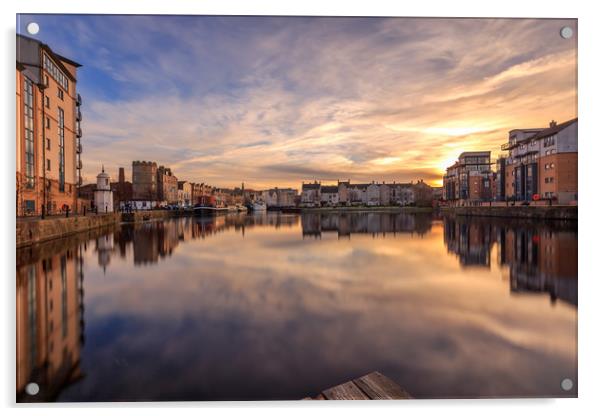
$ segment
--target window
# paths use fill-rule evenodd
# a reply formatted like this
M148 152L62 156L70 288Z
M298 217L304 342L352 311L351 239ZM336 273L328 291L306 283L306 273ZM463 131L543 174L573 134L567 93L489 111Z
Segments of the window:
M25 209L27 213L35 213L35 200L25 200Z
M25 166L26 188L34 188L35 183L34 168L35 160L34 147L34 117L33 102L34 98L33 91L33 82L25 77L24 82L24 116L25 138Z
M47 96L45 96L45 106L46 108L50 108L50 98Z
M543 144L545 148L546 147L553 146L555 143L556 134L552 136L544 138Z
M50 150L51 146L50 138L47 138L46 141L46 149L49 150Z
M48 75L44 75L44 85L47 86L49 85L49 80Z
M62 89L61 91L60 87L57 91L57 95L59 99L64 100L64 93Z
M67 76L62 72L59 68L48 56L49 55L44 54L43 63L44 68L59 84L63 89L68 90L69 85Z
M47 159L46 162L46 168L49 172L51 169L51 163L50 159Z
M65 139L64 132L64 113L63 109L59 107L58 110L58 117L59 139L59 191L64 193L65 189L65 154L64 143Z
M553 169L554 167L554 163L551 163L550 165L550 169Z

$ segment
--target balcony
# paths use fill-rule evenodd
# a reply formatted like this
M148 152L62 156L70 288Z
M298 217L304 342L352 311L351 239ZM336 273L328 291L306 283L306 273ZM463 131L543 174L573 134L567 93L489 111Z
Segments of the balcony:
M81 127L78 126L76 130L76 136L77 138L81 138L82 136L82 131Z
M80 109L78 108L76 115L76 119L77 121L81 121L82 119L82 114Z
M76 152L81 154L82 152L82 147L81 143L77 143L76 146Z
M512 145L512 143L505 143L501 145L501 150L503 151L507 151L511 149Z
M77 182L77 186L82 186L83 184L83 180L81 176L79 178L78 176Z
M77 160L76 165L76 169L81 170L83 166L82 163L82 161L81 160Z
M82 105L82 99L80 94L78 92L76 100L76 104L78 107Z

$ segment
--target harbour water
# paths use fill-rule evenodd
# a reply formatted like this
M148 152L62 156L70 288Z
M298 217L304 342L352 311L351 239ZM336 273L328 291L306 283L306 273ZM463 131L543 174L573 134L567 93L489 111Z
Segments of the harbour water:
M382 213L319 213L285 214L269 212L257 215L232 214L210 218L180 218L136 224L124 224L35 246L17 251L17 400L100 401L300 399L372 371L380 371L417 398L516 397L576 397L577 391L577 223ZM41 386L38 396L28 396L23 388L32 381ZM567 377L575 382L572 391L563 391L560 383Z

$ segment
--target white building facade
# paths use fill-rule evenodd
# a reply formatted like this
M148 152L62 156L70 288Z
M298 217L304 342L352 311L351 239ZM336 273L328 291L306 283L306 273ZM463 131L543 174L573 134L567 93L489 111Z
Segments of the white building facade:
M103 166L102 172L97 175L97 184L96 189L94 192L94 203L98 213L113 213L113 192L111 189L110 180L110 176L105 172Z

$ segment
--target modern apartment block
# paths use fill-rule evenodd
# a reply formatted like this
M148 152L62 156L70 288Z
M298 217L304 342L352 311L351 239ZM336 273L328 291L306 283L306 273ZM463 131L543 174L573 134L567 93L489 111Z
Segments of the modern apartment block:
M461 153L457 162L453 165L447 168L446 173L443 178L444 195L444 199L448 201L487 201L492 199L495 195L495 177L491 168L491 151L472 151Z
M578 180L577 175L578 143L577 137L578 129L578 120L576 118L559 124L552 120L547 128L525 129L516 129L509 132L509 140L501 146L501 149L508 152L503 170L504 178L504 194L499 196L505 200L528 201L539 198L554 200L560 204L567 204L577 201Z
M58 214L66 211L77 212L79 208L77 202L78 187L81 183L81 141L82 132L80 124L82 117L80 108L82 101L76 89L77 70L81 65L56 53L47 45L29 37L17 35L16 56L16 102L17 114L16 127L16 206L17 216L51 214Z

